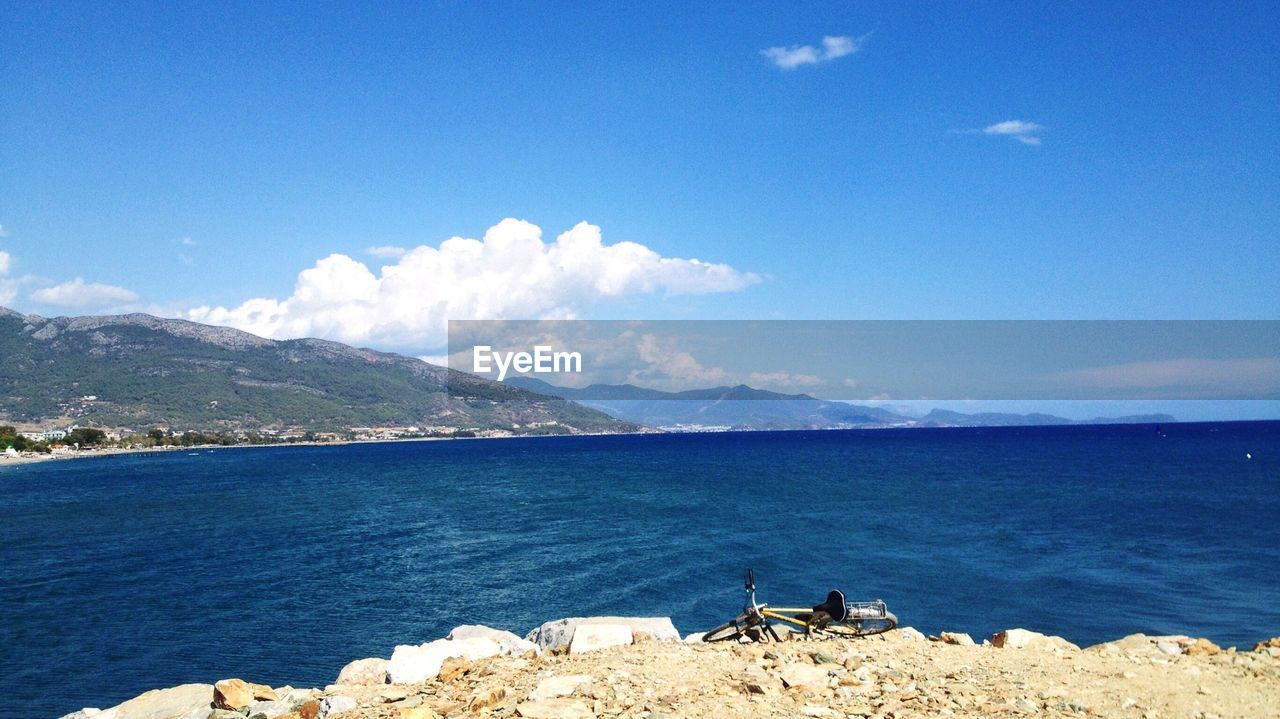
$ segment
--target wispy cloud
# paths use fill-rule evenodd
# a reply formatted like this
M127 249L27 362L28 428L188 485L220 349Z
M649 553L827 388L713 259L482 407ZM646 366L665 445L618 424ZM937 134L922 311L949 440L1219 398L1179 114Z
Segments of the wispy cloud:
M867 36L856 38L849 36L825 36L818 45L808 45L777 46L760 50L760 54L770 60L782 70L793 70L803 65L824 63L856 53L864 46Z
M29 297L34 302L52 307L78 309L105 308L133 302L139 298L137 294L123 287L96 283L87 283L78 277L70 281L57 285L36 290Z
M812 388L822 385L823 381L820 377L809 374L798 374L780 371L774 372L751 372L748 378L748 385L759 388L783 388L787 389L802 388Z
M982 134L996 136L1003 136L1010 137L1026 145L1039 146L1041 141L1037 134L1045 128L1037 123L1020 120L1007 120L987 126L981 130Z
M6 252L0 250L0 276L6 275L8 273L11 263L11 256Z
M176 259L183 265L187 267L194 267L196 263L194 257L186 251L179 251L176 255ZM177 244L184 248L195 248L199 243L190 236L184 236L176 240Z
M1048 379L1096 391L1116 391L1127 392L1139 397L1162 392L1172 392L1207 398L1248 398L1280 394L1280 357L1248 357L1228 359L1183 358L1129 363L1087 368L1050 375Z
M0 225L0 237L7 237L8 233L6 229L5 229L3 225Z
M408 249L396 246L383 245L385 246L376 246L370 247L365 250L365 254L375 257L386 259L397 259L408 253Z

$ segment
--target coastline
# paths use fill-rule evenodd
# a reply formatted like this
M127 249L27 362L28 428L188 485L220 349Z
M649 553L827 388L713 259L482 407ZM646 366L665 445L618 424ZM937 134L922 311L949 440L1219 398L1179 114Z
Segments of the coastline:
M1221 648L1204 639L1136 634L1082 649L1062 638L1020 629L1006 629L979 643L966 634L945 632L929 638L909 627L858 639L807 639L800 635L769 644L703 643L700 634L681 636L666 617L596 617L563 619L545 623L524 637L478 625L458 626L445 639L396 646L389 657L358 658L335 670L333 683L320 688L271 687L246 678L224 678L148 692L106 710L82 709L61 719L234 719L238 717L273 719L429 719L480 717L540 719L778 717L885 719L926 716L983 717L1053 717L1132 716L1146 719L1280 716L1280 637L1261 642L1252 649Z
M14 457L0 454L0 468L21 466L60 460L100 458L125 455L140 455L177 452L199 452L236 449L294 447L329 447L427 442L479 440L509 440L582 437L627 437L657 435L693 436L817 432L887 432L984 431L998 430L1012 432L1043 429L1083 430L1098 428L1130 428L1144 425L1128 423L1087 423L1070 425L1009 425L971 426L967 425L945 426L874 426L851 428L704 430L672 431L650 428L641 431L619 432L585 432L569 434L515 434L460 437L408 437L404 438L279 442L251 444L174 446L139 448L119 448L68 450L47 454L24 453ZM1265 420L1230 420L1168 423L1182 426L1280 423L1280 419Z
M115 456L180 453L200 453L212 451L267 448L308 447L337 447L353 445L366 445L475 440L503 440L543 438L602 436L637 436L663 433L656 431L642 432L590 433L568 434L476 436L472 437L420 437L389 439L280 442L251 444L175 446L140 448L119 448L72 450L48 454L26 453L14 457L0 456L0 467L28 465L54 461L111 457Z

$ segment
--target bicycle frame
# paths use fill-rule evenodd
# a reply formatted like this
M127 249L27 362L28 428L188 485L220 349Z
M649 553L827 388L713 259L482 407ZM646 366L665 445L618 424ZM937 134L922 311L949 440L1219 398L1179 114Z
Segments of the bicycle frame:
M803 629L806 636L811 636L814 629L820 627L814 624L811 619L807 621L801 620L795 615L806 614L814 614L810 608L790 608L770 607L766 604L759 604L756 600L753 570L748 569L745 587L748 594L747 603L743 609L742 618L747 620L748 626L759 623L777 639L776 633L768 623L769 618L787 623ZM751 618L759 618L753 623Z

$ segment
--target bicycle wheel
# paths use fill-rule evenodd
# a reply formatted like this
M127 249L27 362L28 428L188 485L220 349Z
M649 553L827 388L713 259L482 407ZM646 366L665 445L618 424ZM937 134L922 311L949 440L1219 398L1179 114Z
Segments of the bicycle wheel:
M722 641L737 640L741 638L746 627L738 618L706 632L701 641L708 642L717 642Z
M841 623L833 623L826 626L821 631L835 636L847 638L870 636L883 633L894 629L897 625L897 618L893 613L885 611L883 616L855 618Z

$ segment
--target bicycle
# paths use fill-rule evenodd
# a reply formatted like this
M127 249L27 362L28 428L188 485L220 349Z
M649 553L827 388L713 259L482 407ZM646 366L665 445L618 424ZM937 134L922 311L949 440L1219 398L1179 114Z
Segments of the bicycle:
M809 639L831 637L848 638L870 636L890 631L898 625L897 617L889 611L882 600L866 602L847 602L842 591L832 589L824 602L809 609L772 607L757 603L755 595L756 588L752 569L748 569L745 582L747 602L740 614L732 620L705 633L703 642L734 641L768 641L769 636L775 641L783 641L773 625L774 621L783 622L803 629L805 637Z

